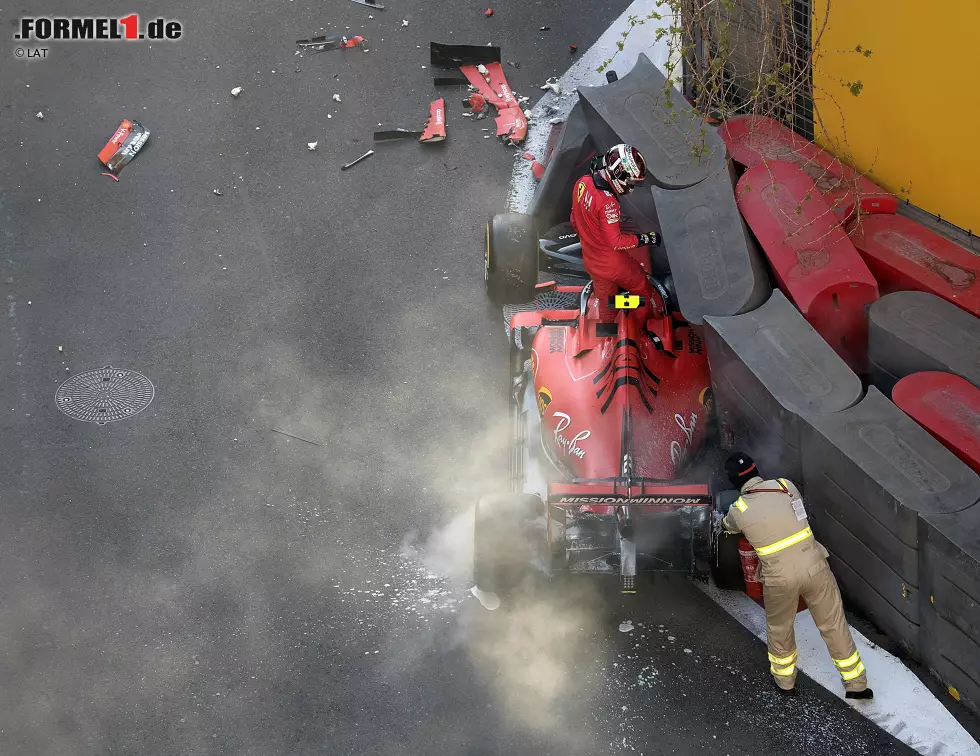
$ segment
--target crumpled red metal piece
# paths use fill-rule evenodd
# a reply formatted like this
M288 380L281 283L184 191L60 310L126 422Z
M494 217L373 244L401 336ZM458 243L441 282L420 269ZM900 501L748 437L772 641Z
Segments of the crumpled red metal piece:
M524 111L519 107L515 106L502 109L495 121L497 128L496 136L508 139L513 144L518 144L522 142L526 139L528 126Z
M471 108L474 114L482 114L486 112L488 108L488 105L485 97L478 92L473 92L463 103Z
M497 136L509 139L512 144L518 144L525 140L527 133L527 119L506 79L502 66L498 61L481 66L463 65L460 70L482 98L498 110L497 125Z
M98 153L98 159L113 173L118 174L135 156L146 142L150 134L139 121L124 119L109 141Z
M531 168L532 174L536 180L541 180L544 174L546 167L541 163L535 160L532 164Z
M446 137L445 98L440 98L430 103L430 115L419 141L423 143L430 143L443 141Z
M306 48L313 48L315 52L320 52L329 50L354 48L364 42L364 37L359 35L349 37L343 34L335 34L333 35L322 35L309 39L299 40L295 41L298 46Z

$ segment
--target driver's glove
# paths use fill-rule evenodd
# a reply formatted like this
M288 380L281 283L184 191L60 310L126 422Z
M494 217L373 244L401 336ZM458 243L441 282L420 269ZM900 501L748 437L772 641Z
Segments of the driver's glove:
M651 245L655 246L659 244L660 238L657 233L653 232L645 233L638 234L639 246L646 246Z

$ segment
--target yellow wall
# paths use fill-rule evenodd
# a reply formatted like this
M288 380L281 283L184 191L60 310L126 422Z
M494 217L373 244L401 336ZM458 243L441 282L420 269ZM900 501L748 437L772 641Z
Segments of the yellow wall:
M824 123L816 125L816 141L850 162L890 192L912 187L902 198L961 227L980 234L980 0L813 0L813 34L818 56L814 66L815 105ZM855 98L840 81L863 81L863 90ZM858 44L874 53L866 58L853 51ZM825 18L828 25L817 43Z

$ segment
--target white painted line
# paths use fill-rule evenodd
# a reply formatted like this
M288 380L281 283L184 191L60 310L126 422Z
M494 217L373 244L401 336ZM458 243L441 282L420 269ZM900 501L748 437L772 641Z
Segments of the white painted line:
M980 747L920 680L896 658L852 628L854 639L867 670L869 684L876 696L870 701L844 699L844 691L838 674L809 612L805 611L797 615L795 627L798 650L798 668L809 677L842 699L894 737L924 756L978 756ZM714 585L700 585L704 592L762 641L766 640L765 611L742 592L718 590ZM759 665L767 663L764 654L760 649Z
M605 74L597 71L600 65L613 54L624 30L628 29L630 16L644 18L657 8L656 0L635 0L624 12L568 70L559 80L562 92L559 98L549 91L533 108L526 144L519 149L512 180L508 206L512 212L525 213L529 207L537 184L531 172L531 163L519 156L528 151L542 162L551 128L549 121L554 118L564 119L578 100L577 86L598 86L606 83ZM670 15L664 6L657 12L664 12L665 18L659 21L652 19L634 27L626 39L623 50L616 55L609 67L622 76L632 69L640 53L645 53L661 70L665 68L668 55L668 40L666 36L655 43L656 29L670 27ZM558 112L551 115L544 115L547 105L557 106Z

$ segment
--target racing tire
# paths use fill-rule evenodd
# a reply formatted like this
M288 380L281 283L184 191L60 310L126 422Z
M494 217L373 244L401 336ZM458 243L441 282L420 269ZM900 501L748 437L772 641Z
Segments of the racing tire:
M485 290L489 299L497 304L515 304L527 302L533 299L538 277L538 240L533 216L512 213L495 215L488 223L486 229L485 270Z
M493 494L481 496L476 505L474 536L474 577L477 588L503 596L511 595L526 584L534 569L533 565L546 542L543 524L544 506L539 496L528 494Z

